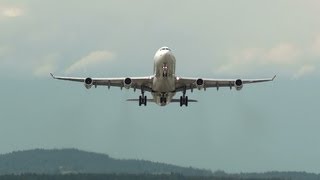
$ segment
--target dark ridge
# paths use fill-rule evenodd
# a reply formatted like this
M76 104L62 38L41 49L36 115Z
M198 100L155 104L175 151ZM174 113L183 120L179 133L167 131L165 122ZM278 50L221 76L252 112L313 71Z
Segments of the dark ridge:
M50 175L30 174L24 174L20 175L0 175L0 180L19 180L23 179L32 180L72 180L72 179L79 180L99 180L103 179L114 180L146 180L144 179L151 180L204 180L255 180L257 179L230 177L224 177L202 176L185 176L178 174L171 174L167 175L167 174L156 175L146 174L79 174L57 175ZM259 180L281 180L277 178L267 179L259 178Z
M47 174L66 174L89 173L110 174L114 173L118 174L122 173L131 174L167 174L176 173L188 176L209 176L213 173L209 170L205 170L188 167L183 167L162 163L140 160L136 160L116 159L104 154L82 151L75 149L55 149L51 150L39 149L34 150L16 151L11 153L0 155L0 175L9 174L22 174L26 173Z
M277 171L261 173L227 173L220 170L213 173L210 170L200 169L189 167L183 167L162 163L143 160L115 159L105 154L89 152L73 149L55 149L51 150L35 149L36 150L17 151L10 153L0 155L0 179L31 179L68 179L68 177L72 179L88 179L92 178L103 179L184 179L219 179L223 180L242 179L279 179L302 180L320 180L320 175L315 173L299 172L279 172ZM30 178L27 176L33 176Z

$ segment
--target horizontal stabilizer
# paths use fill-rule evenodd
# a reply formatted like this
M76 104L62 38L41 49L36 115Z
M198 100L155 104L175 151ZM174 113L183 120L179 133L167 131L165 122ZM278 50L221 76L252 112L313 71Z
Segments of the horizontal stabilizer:
M139 102L139 99L128 99L125 101L138 102ZM154 100L152 99L147 99L147 102L154 102Z
M135 102L139 102L139 99L127 99L127 101ZM180 102L180 99L172 99L171 102L178 103ZM197 100L189 99L188 102L199 102ZM152 99L147 99L148 102L154 102L154 100Z
M174 102L179 103L180 101L180 99L172 99L171 102ZM188 98L188 102L199 102L197 100L189 99Z

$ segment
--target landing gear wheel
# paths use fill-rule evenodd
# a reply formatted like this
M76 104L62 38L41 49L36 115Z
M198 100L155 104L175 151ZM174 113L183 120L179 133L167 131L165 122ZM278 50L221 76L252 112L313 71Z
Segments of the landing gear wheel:
M167 77L167 73L164 72L162 75L163 77Z
M180 106L184 106L182 105L188 106L188 96L180 96Z
M185 99L185 105L187 108L188 104L188 96L186 96Z
M147 96L144 96L144 106L148 105L147 104Z
M160 97L160 103L162 104L167 102L167 101L166 97Z
M139 96L139 106L141 106L143 104L145 107L147 104L147 96Z
M139 106L143 105L142 104L142 96L139 96Z

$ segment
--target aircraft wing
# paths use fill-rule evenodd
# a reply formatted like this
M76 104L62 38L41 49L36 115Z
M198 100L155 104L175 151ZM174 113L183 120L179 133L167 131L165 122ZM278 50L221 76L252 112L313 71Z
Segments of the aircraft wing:
M89 88L92 86L96 86L94 87L101 86L108 86L108 88L113 87L117 87L124 88L122 87L138 89L142 89L146 91L151 91L152 87L152 82L153 78L152 76L142 77L133 77L127 78L123 77L117 78L94 78L74 77L68 77L56 76L51 73L50 74L54 79L70 81L81 82L85 84L85 87Z
M190 78L178 77L176 80L176 91L182 91L192 89L190 90L196 89L207 88L211 88L213 87L218 89L221 87L227 87L231 88L234 87L239 88L241 89L244 83L245 84L256 83L272 81L274 80L276 76L275 76L271 78L257 79L209 79L203 78L205 79L199 78Z

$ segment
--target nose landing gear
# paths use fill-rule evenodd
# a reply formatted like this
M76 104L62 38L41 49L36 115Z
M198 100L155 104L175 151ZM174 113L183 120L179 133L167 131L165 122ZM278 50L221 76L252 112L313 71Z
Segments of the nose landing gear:
M167 102L167 97L165 93L162 93L160 99L160 103L162 104L166 104Z
M160 102L161 104L165 104L167 101L166 97L160 97Z
M168 67L166 63L164 63L162 68L163 72L162 76L165 77L169 76L168 75Z

